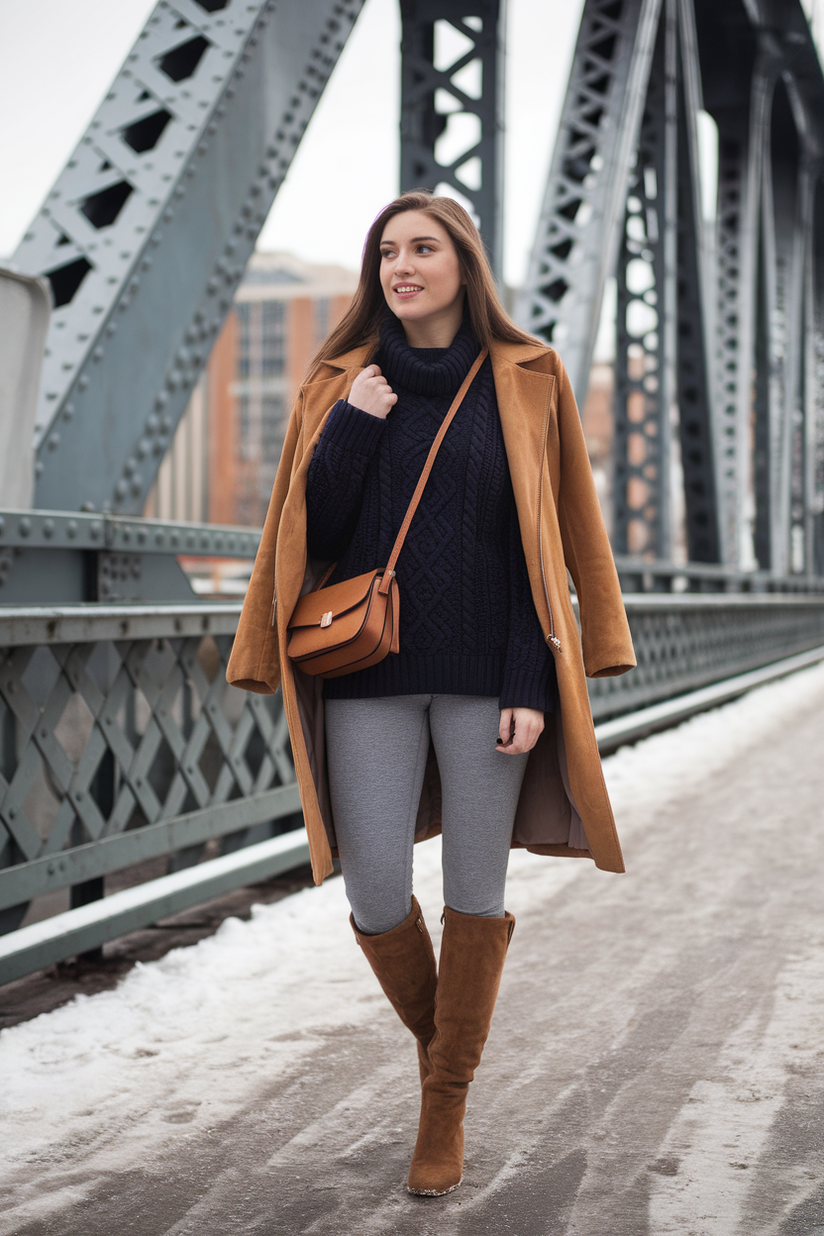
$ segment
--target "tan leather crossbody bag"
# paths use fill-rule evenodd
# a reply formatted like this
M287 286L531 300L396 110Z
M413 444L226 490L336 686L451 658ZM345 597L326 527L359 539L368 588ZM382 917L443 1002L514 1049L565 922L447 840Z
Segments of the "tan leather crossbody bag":
M397 560L443 439L469 388L488 353L484 348L471 367L444 419L431 448L386 566L331 586L325 586L335 564L325 574L318 588L299 598L288 625L287 655L306 673L327 678L342 676L375 664L399 649L399 593L395 572Z

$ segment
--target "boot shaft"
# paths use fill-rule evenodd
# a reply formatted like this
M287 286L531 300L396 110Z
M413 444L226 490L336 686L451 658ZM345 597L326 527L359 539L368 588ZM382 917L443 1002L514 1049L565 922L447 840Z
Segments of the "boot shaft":
M444 912L444 928L441 948L435 1012L436 1035L430 1046L429 1054L439 1081L451 1084L468 1084L473 1078L489 1032L509 942L514 928L514 917L508 913L502 918L489 918L462 914L447 908Z

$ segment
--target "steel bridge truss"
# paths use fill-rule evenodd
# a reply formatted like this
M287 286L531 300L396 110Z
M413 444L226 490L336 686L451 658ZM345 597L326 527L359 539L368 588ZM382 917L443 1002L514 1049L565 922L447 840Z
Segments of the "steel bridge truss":
M257 238L319 98L362 5L362 0L315 0L278 4L273 0L160 0L97 112L13 258L20 269L48 277L54 298L37 421L35 507L139 513L215 338L221 328Z
M615 551L671 560L678 549L677 520L683 504L687 559L786 574L824 572L824 417L822 373L824 301L824 83L806 19L798 2L757 0L587 0L520 315L523 323L560 347L579 398L584 399L608 280L617 284L613 536ZM718 173L714 219L707 220L701 184Z
M362 5L362 0L315 0L278 4L273 0L161 0L12 260L20 269L47 277L54 299L36 427L35 507L139 513L241 279L250 254L314 109ZM495 268L501 261L502 0L477 0L467 8L451 0L403 0L402 186L438 188L462 198L481 225Z
M468 6L464 0L400 0L402 20L401 104L401 191L423 186L455 197L468 208L482 232L494 270L500 276L502 269L502 235L504 0L476 0Z
M682 506L687 559L785 574L824 572L824 186L824 83L800 0L587 0L520 315L527 326L559 345L580 398L584 397L608 280L617 286L613 541L616 551L670 561L678 551ZM272 0L161 0L14 258L22 270L48 276L55 298L37 426L35 506L139 513L283 177L363 0L316 0L276 6ZM454 0L402 0L401 187L423 185L462 197L478 219L494 264L500 269L504 10L503 0L474 0L468 12ZM717 170L715 220L706 221L701 183ZM706 140L714 125L716 153Z

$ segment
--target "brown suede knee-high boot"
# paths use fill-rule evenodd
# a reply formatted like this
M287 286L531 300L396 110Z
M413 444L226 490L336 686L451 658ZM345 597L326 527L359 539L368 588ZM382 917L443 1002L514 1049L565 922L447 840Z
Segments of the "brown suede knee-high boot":
M359 931L351 914L350 920L355 936L381 987L401 1020L417 1039L421 1084L431 1071L427 1048L435 1032L434 1016L437 975L433 946L417 900L413 895L411 913L396 927L384 933L369 936Z
M463 1122L468 1088L478 1065L491 1023L507 949L515 921L510 913L499 919L472 916L445 909L444 928L440 957L435 1016L436 1034L428 1049L432 1072L423 1085L419 1132L408 1181L409 1192L426 1196L440 1196L458 1187L462 1180L464 1139Z

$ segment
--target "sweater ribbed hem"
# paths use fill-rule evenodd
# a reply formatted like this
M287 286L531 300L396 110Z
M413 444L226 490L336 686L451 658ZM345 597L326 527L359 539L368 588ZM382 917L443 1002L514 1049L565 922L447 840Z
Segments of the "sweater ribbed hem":
M536 678L534 670L523 669L506 671L500 695L500 705L502 709L519 707L530 708L545 712L554 712L554 693L553 689L554 663L549 663L544 673Z
M334 405L324 428L324 437L331 441L340 448L356 454L369 456L374 453L386 428L386 420L367 413L342 399Z
M324 696L331 699L368 698L409 694L459 694L475 696L499 696L503 680L504 655L466 655L447 653L426 655L402 653L389 655L376 665L339 678L325 680Z

